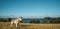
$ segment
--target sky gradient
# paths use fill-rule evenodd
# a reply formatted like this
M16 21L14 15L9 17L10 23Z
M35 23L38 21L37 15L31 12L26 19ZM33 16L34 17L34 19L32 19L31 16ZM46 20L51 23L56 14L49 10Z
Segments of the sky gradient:
M60 0L0 0L0 16L9 16L20 17L21 16L25 18L37 17L41 18L39 17L48 17L46 16L53 17L60 17Z

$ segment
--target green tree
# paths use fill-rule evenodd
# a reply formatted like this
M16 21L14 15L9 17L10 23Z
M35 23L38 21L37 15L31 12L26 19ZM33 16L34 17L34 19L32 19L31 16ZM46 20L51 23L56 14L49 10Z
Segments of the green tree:
M40 23L40 21L38 20L31 20L30 23Z
M53 18L49 17L45 17L42 19L44 19L43 23L47 23Z
M60 19L56 18L52 18L54 19L51 19L50 23L60 23Z
M45 19L43 22L44 23L48 23Z

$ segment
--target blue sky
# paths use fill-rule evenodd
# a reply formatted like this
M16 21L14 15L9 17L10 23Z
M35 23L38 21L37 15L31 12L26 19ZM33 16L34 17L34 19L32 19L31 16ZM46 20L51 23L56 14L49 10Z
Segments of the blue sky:
M27 16L27 18L30 17L28 18L35 17L48 17L46 16L55 17L60 17L60 0L0 0L0 16L13 16L17 17L21 16L26 18Z

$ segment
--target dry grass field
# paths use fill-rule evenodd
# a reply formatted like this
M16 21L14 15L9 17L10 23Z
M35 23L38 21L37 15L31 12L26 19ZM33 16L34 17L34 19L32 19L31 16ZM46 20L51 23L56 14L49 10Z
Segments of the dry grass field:
M15 25L14 24L11 28L10 23L11 22L0 22L0 29L60 29L60 24L33 24L25 23L21 23L17 26L19 27L15 27Z

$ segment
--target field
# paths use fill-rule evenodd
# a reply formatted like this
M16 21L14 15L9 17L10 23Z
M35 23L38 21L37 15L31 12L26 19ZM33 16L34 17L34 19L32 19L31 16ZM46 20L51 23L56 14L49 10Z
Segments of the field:
M60 24L35 24L29 23L31 24L27 23L20 23L17 28L16 26L15 28L15 26L14 24L11 28L10 23L11 22L0 22L0 29L60 29Z

